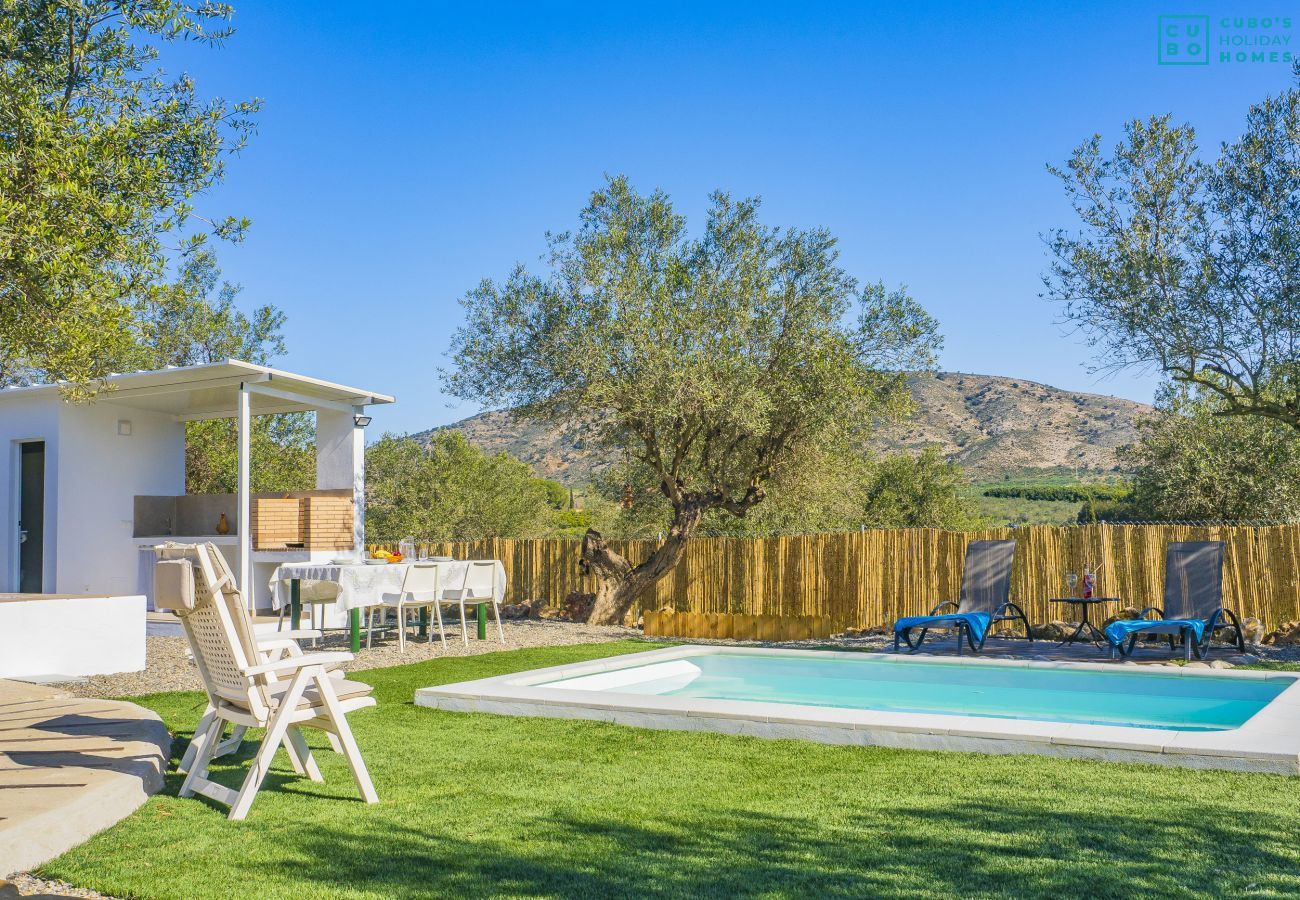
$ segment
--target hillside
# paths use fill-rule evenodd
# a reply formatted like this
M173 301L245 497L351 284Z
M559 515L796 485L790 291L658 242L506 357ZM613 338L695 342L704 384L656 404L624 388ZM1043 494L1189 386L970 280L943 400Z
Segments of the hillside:
M1105 472L1116 468L1116 449L1136 440L1136 420L1152 410L1145 404L1103 395L1071 392L1021 379L952 373L913 377L910 384L918 407L916 416L882 436L881 445L888 449L918 449L932 443L978 478L1027 469L1075 469Z
M1151 408L1136 402L1101 395L1071 392L1021 379L956 373L913 376L910 386L917 403L916 416L880 434L879 447L886 450L915 450L936 444L947 457L961 464L976 479L1029 470L1085 470L1095 473L1112 471L1116 465L1116 449L1136 439L1135 421ZM534 466L540 474L574 486L584 483L613 463L612 455L584 441L583 428L549 429L512 420L507 412L483 413L446 427L460 430L471 442L490 452L504 451ZM428 430L414 437L428 437Z

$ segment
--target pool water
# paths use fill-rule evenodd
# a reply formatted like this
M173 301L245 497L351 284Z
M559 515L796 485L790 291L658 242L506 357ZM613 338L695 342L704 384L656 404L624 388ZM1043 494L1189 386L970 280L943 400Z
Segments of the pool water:
M863 654L862 658L796 658L719 653L552 681L538 687L644 695L754 701L866 710L957 715L1199 731L1229 730L1241 726L1291 684L1293 679L1254 679L1215 675L1195 676L1124 667L1113 671L974 663L935 663Z

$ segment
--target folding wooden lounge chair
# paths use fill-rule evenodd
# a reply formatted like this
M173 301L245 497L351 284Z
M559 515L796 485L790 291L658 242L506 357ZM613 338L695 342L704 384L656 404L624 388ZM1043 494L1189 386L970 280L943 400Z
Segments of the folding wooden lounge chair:
M1182 640L1185 659L1202 659L1208 653L1214 633L1225 628L1233 628L1233 644L1239 652L1245 653L1244 635L1237 615L1222 605L1224 543L1218 541L1172 542L1167 547L1163 608L1146 607L1136 619L1115 621L1106 627L1105 633L1110 644L1112 657L1131 655L1140 636L1150 634L1167 636L1171 652L1175 650L1176 640ZM1148 613L1154 613L1156 618L1147 620Z
M230 819L244 819L282 743L296 772L319 782L323 778L300 731L302 727L319 728L331 736L331 742L346 758L365 802L374 804L378 798L346 719L346 713L375 704L370 686L332 676L328 668L352 660L350 652L294 653L267 662L268 650L256 642L245 605L215 545L170 547L155 567L155 606L173 609L180 618L209 698L211 714L194 734L194 757L179 793L183 798L198 793L230 807ZM267 730L239 792L207 779L208 767L224 743L220 739L227 724Z
M994 624L1003 621L1020 621L1024 625L1026 639L1033 641L1026 615L1020 607L1009 600L1009 596L1015 549L1015 540L973 541L967 544L959 602L948 600L936 605L928 615L901 618L894 624L894 651L898 652L901 639L911 652L917 652L931 629L957 630L957 653L961 655L963 639L974 652L980 652ZM913 642L912 631L919 628L919 637ZM950 606L954 611L946 613L941 611Z

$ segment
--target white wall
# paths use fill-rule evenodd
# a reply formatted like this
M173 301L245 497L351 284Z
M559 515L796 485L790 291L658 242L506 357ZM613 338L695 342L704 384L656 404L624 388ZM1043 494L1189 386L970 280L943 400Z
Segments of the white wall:
M352 488L355 503L354 528L355 545L359 549L364 546L364 429L354 425L353 413L345 413L335 410L319 410L316 414L317 446L317 489Z
M145 597L140 596L89 598L42 598L33 600L0 602L0 677L82 676L144 670L146 661Z
M184 494L184 425L167 415L142 411L100 399L90 404L64 404L60 412L57 569L54 583L45 585L45 590L66 593L138 594L139 552L133 538L134 496ZM118 434L118 420L131 421L131 435Z
M43 534L44 572L43 578L45 590L53 590L57 544L55 508L57 501L57 467L59 440L59 415L62 400L57 396L9 397L0 408L0 592L12 592L18 589L17 555L18 541L16 530L18 495L18 441L43 440L46 445L45 474L45 495L46 511Z

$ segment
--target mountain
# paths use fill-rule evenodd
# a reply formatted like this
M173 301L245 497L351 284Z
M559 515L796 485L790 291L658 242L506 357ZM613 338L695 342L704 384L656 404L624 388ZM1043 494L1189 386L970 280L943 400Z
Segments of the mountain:
M989 478L1009 471L1074 469L1102 472L1116 469L1116 449L1136 440L1136 420L1152 410L1145 404L1103 395L1072 392L1018 378L945 372L912 376L908 382L917 406L915 416L880 433L877 443L879 449L916 451L934 444L950 459L962 465L974 478ZM542 475L576 487L616 462L617 456L586 441L582 426L558 429L513 420L506 411L483 413L444 427L461 431L471 443L491 452L503 451L532 465ZM413 436L425 440L432 430Z
M507 411L490 411L473 416L456 423L411 435L417 440L424 441L437 430L459 430L473 444L490 453L504 452L531 465L539 475L576 487L591 481L593 476L607 469L618 456L586 440L581 426L565 428L552 428L515 420Z
M1117 466L1116 450L1137 440L1136 421L1153 410L1146 404L1099 394L1072 392L1022 379L959 373L942 373L911 377L910 385L917 408L917 415L882 435L882 448L917 450L931 444L938 445L945 455L979 477L1027 469L1071 469L1109 471Z

